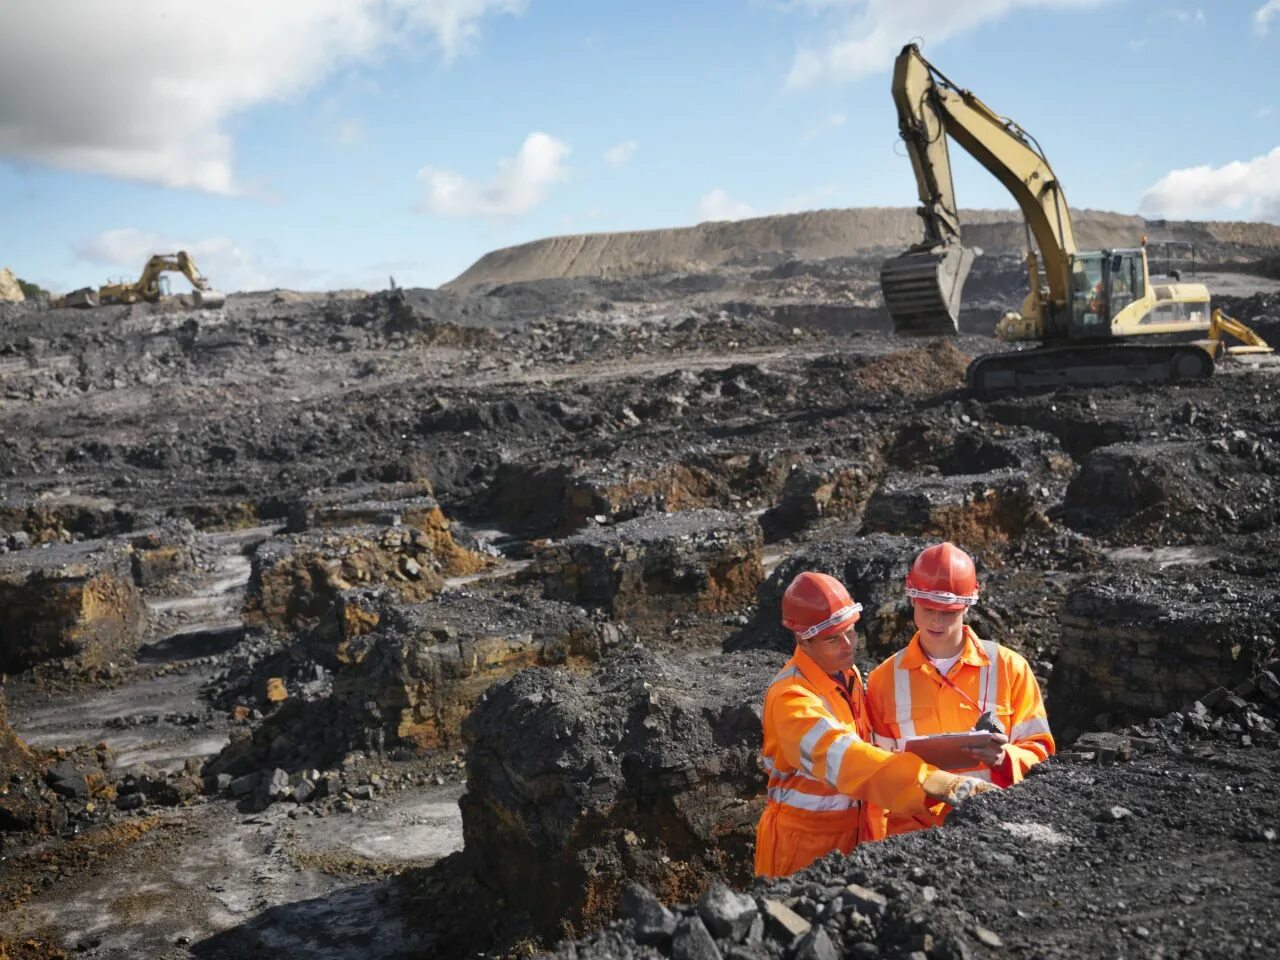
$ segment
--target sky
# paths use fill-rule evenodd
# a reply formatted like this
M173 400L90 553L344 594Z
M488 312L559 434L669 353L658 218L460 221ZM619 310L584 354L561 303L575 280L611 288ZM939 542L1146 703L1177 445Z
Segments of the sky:
M893 58L913 40L942 72L1036 136L1075 207L1193 219L1280 220L1280 0L1205 0L1200 4L1149 0L260 0L181 5L164 0L4 0L0 46L0 266L56 292L137 275L149 254L187 249L219 290L324 289L439 286L488 251L554 235L662 228L819 208L916 205L914 178L900 142L889 89ZM964 207L1013 208L1012 199L990 175L953 146L957 196Z

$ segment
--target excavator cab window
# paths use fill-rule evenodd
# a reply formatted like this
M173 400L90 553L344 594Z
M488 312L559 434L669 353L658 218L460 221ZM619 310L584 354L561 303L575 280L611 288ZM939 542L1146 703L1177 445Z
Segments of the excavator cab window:
M1106 292L1105 273L1106 257L1102 252L1078 254L1073 258L1071 280L1071 334L1075 336L1103 336L1110 332L1110 314Z
M1129 251L1114 253L1110 259L1108 274L1110 315L1113 319L1126 307L1142 295L1142 273L1139 261L1140 254Z

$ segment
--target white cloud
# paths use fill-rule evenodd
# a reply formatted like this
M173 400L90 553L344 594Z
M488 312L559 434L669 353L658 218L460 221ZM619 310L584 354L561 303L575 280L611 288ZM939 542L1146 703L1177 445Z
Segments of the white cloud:
M698 204L698 217L700 221L725 221L745 219L756 215L755 211L749 204L733 199L723 188L715 188L701 198Z
M820 48L804 48L796 54L786 85L792 89L806 88L822 81L845 81L859 78L888 68L903 45L926 29L930 47L940 45L950 37L1023 8L1067 8L1096 6L1111 0L906 0L797 0L793 6L811 9L835 21L830 41Z
M1269 0L1256 10L1253 17L1256 32L1265 36L1269 31L1271 21L1280 15L1280 0Z
M1169 18L1185 24L1204 25L1207 21L1206 16L1202 9L1190 10L1175 9L1162 11L1157 16Z
M499 160L497 175L486 184L470 180L455 172L427 166L418 171L418 178L426 185L427 195L418 207L420 212L442 216L463 217L498 217L519 215L529 212L544 201L552 185L567 179L568 173L563 161L570 151L565 143L545 133L533 132L526 137L516 157Z
M225 291L245 289L259 289L275 285L261 265L243 248L227 237L179 238L133 228L108 230L72 245L75 256L84 264L108 269L111 278L137 278L150 256L186 250L215 289ZM174 291L186 289L188 285L181 274L170 274L174 281ZM108 280L105 271L98 284Z
M842 113L830 113L801 136L803 141L809 141L829 131L843 126L847 121L847 116Z
M610 166L619 167L628 162L634 154L638 145L636 140L629 140L612 146L604 152L604 158Z
M339 123L336 135L337 142L341 145L348 146L360 142L364 136L364 125L359 119L346 119Z
M521 12L526 0L222 0L217 3L175 5L167 0L80 0L71 16L63 6L39 0L7 0L0 37L0 156L71 170L222 194L243 192L234 172L234 145L226 123L233 115L255 106L301 96L336 71L367 62L423 37L430 38L446 62L471 45L486 14Z
M1219 167L1204 165L1171 171L1146 191L1140 203L1143 213L1174 217L1211 216L1223 210L1244 211L1250 218L1280 222L1280 146L1267 154L1247 161L1231 162Z

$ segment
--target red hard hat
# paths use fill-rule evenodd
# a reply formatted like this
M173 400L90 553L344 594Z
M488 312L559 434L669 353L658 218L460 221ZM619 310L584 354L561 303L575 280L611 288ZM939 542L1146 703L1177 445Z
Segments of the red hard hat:
M978 587L974 563L970 556L950 542L945 542L924 549L916 558L906 580L906 595L928 608L954 612L976 604L978 599Z
M798 641L833 635L845 631L860 619L862 605L854 602L842 583L833 577L820 573L806 571L799 574L791 581L782 598L782 625L796 635Z

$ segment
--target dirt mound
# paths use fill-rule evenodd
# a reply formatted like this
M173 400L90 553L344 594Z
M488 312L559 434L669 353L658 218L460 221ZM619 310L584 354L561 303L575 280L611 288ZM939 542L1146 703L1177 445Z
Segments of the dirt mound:
M963 387L965 374L970 360L951 340L937 339L924 348L915 348L889 354L870 362L854 375L858 386L865 390L890 392L905 397L933 395L943 390Z
M9 725L4 692L0 688L0 771L4 771L5 784L0 796L0 832L33 830L46 831L66 824L66 814L42 789L43 774L46 766L16 734Z

